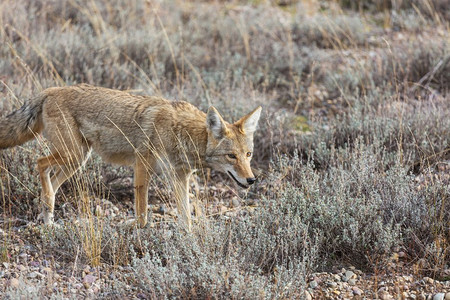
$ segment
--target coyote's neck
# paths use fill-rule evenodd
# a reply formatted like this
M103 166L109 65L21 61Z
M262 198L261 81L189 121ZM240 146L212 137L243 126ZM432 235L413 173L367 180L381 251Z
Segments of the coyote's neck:
M207 148L208 134L206 126L206 117L203 113L195 115L193 118L182 118L178 125L180 127L174 132L178 132L177 138L178 140L176 141L179 148L181 157L185 157L188 161L185 161L190 164L194 164L196 168L198 168L205 165L206 149Z

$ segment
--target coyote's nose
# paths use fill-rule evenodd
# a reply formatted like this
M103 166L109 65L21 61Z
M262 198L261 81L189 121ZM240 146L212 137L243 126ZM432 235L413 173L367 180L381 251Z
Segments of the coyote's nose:
M247 178L246 180L248 184L252 185L256 180L256 178L252 177L254 178Z

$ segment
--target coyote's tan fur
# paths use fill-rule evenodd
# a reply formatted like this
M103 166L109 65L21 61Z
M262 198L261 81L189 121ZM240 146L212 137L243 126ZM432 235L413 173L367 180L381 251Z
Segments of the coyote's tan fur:
M187 102L166 100L160 97L138 96L122 91L109 89L82 84L76 86L48 88L34 98L27 102L18 110L0 120L0 149L18 145L35 138L41 131L50 143L51 155L39 158L37 162L42 186L41 199L43 203L43 213L44 223L51 224L53 220L55 194L62 183L74 174L76 170L84 164L92 149L108 162L134 166L135 213L139 227L147 224L148 188L151 174L159 169L172 171L174 192L177 198L178 210L184 225L190 230L190 212L188 194L189 190L188 186L189 178L195 169L203 167L210 167L226 173L245 189L255 181L250 165L253 148L253 134L260 116L261 106L233 124L226 123L214 107L210 107L206 114Z

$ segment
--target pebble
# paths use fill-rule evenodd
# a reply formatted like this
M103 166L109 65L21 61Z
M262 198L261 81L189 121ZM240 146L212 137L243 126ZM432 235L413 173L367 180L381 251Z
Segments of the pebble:
M352 286L356 285L356 279L352 278L353 279L348 280L348 284Z
M347 271L345 271L344 275L342 277L342 281L347 282L355 276L357 275L353 272L349 270Z
M379 292L378 294L380 299L383 300L387 300L394 299L392 295L391 295L386 291L382 290L384 291Z
M438 293L434 295L432 299L435 300L444 300L445 294L443 293Z
M37 261L33 261L29 264L33 267L39 267L40 265L41 264Z
M311 295L308 291L305 291L305 300L312 300L313 299Z
M90 266L88 265L87 264L83 270L86 274L88 274L92 271L90 271Z
M434 283L434 280L433 279L428 277L424 277L423 280L425 283L432 284Z
M445 294L445 298L444 299L446 300L450 300L450 292L448 292Z
M360 288L356 287L353 287L352 290L353 294L356 295L362 295L363 293L363 292Z
M96 277L92 275L89 274L87 275L83 278L83 283L86 283L91 284L95 282L96 281Z
M19 265L18 264L17 269L22 272L28 269L27 268L27 267L23 265Z
M73 285L75 289L79 289L84 286L80 283L76 283Z
M421 293L417 296L417 300L425 300L426 298L425 294L424 293Z
M46 276L36 271L34 271L30 273L27 276L28 278L33 279L38 277L41 278L45 277Z
M317 281L313 280L309 283L310 288L313 289L317 288L318 285Z
M238 197L233 197L230 201L230 207L232 208L241 206L240 205L240 203L238 199L236 198Z
M328 281L327 284L328 287L335 288L337 287L337 283L333 281Z
M16 288L18 287L20 283L18 279L16 278L11 278L9 281L9 286Z
M253 199L249 199L246 201L246 205L251 206L257 206L258 204L257 200Z

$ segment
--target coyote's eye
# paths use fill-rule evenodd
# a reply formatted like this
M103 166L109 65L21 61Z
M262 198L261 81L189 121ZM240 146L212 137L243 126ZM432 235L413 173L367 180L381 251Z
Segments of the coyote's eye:
M247 157L251 157L252 156L252 152L247 152L246 155Z
M231 159L236 159L236 155L232 154L227 154L227 157Z

